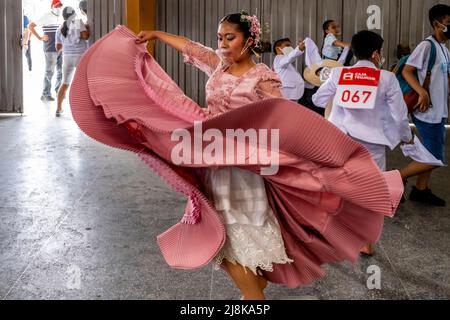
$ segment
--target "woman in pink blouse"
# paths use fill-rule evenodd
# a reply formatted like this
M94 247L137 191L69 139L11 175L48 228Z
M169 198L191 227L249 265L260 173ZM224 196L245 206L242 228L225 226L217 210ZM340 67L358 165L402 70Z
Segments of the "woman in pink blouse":
M268 282L262 275L261 270L268 272L273 271L274 264L284 264L293 262L287 255L279 225L267 199L264 181L261 176L236 168L224 168L216 170L208 170L205 183L208 195L223 219L226 227L227 239L225 246L215 259L217 266L221 265L228 273L242 293L244 299L251 300L265 299L264 292ZM261 53L261 30L256 17L243 14L229 14L220 21L217 37L219 50L215 51L186 38L157 31L143 31L138 36L138 43L154 40L162 41L184 54L186 63L194 65L210 77L206 87L206 99L208 107L205 111L208 116L214 116L264 99L275 98L282 98L281 82L277 75L264 64L256 64L253 58L255 54Z

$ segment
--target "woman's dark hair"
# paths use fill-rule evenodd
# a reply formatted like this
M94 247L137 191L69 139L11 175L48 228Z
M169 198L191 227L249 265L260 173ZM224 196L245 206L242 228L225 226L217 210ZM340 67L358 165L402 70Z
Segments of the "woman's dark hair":
M322 27L324 35L323 38L322 47L320 53L322 53L324 46L325 39L327 36L327 31L330 26L336 20L327 20L323 23Z
M61 29L61 32L64 37L67 37L68 28L67 21L74 13L75 15L75 11L72 7L68 6L63 9L63 11L62 15L64 19L65 20Z
M325 38L327 34L326 32L332 23L336 21L334 20L328 20L324 22L322 28L323 28L324 36Z
M376 33L371 31L363 30L354 35L351 44L352 50L357 59L362 60L369 60L372 56L375 51L381 52L384 43L384 39L380 35Z
M235 14L230 14L226 16L221 20L219 24L222 24L226 22L236 25L238 31L244 34L245 41L252 37L250 30L252 25L245 21L241 21L241 16L246 13L233 13ZM260 54L271 51L271 44L266 42L261 42L261 47L257 47L253 45L249 48L251 48L250 53L253 55L255 51L256 53Z

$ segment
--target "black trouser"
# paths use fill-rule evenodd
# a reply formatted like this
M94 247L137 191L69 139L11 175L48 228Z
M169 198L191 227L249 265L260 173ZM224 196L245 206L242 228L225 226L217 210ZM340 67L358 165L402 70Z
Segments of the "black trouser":
M312 99L313 95L318 91L319 87L314 87L316 88L310 89L306 88L303 96L298 102L298 103L315 112L321 115L321 116L325 116L325 110L326 109L315 106Z
M27 60L29 71L32 71L32 65L31 48L31 42L28 43L28 48L25 53L26 58Z

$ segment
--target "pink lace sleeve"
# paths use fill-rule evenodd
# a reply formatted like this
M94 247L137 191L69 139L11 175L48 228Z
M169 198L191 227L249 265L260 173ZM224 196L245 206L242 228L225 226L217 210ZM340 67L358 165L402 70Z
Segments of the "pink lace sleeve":
M261 79L260 81L255 89L257 94L260 99L283 98L282 83L278 75L269 69L261 75Z
M220 59L213 50L212 48L209 48L199 43L191 41L188 41L182 51L185 59L184 60L185 63L190 64L198 68L204 72L209 76L211 76L218 66L220 62Z

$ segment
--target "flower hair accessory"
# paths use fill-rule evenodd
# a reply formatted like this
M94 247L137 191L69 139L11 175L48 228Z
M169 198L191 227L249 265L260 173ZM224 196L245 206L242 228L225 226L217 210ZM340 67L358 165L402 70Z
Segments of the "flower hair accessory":
M241 22L246 22L249 24L250 30L251 35L255 42L254 47L259 48L261 48L261 37L262 31L259 20L258 19L256 15L250 16L247 12L243 11L241 13Z

